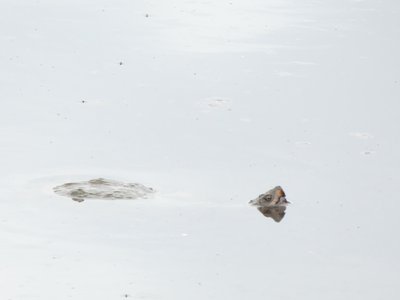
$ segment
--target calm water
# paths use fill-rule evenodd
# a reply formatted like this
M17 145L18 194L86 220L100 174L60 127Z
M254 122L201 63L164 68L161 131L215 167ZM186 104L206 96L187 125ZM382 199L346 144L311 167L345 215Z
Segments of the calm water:
M0 27L0 83L0 178L0 259L1 299L147 299L356 299L399 299L400 251L397 191L400 165L399 121L399 6L393 1L333 1L315 2L263 1L220 3L177 1L172 6L154 1L132 3L97 1L53 3L47 1L38 3L3 1L0 8L5 14ZM100 177L139 183L157 190L153 198L128 201L86 201L79 203L53 193L53 187ZM283 186L290 202L280 223L268 218L247 202L277 185Z

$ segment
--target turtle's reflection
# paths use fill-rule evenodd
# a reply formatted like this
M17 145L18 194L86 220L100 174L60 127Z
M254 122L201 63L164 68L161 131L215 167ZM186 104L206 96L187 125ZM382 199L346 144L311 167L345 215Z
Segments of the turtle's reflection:
M283 190L280 186L276 186L276 187L270 190L265 193L260 195L255 199L248 202L252 205L257 206L258 210L266 217L272 218L275 222L279 222L285 217L286 206L290 203L286 200L286 196Z
M279 222L284 218L285 214L286 206L275 206L271 207L258 207L258 210L266 217L272 218L275 222Z

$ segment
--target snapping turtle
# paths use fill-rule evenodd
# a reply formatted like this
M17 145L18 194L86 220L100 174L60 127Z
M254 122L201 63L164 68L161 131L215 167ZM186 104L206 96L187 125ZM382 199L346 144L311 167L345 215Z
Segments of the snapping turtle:
M86 181L71 183L67 183L53 188L54 192L59 195L70 197L73 201L81 202L87 199L103 199L107 200L128 199L147 198L150 194L154 193L154 190L139 183L127 183L101 178Z
M275 222L279 222L283 219L285 215L286 207L290 202L287 201L285 193L280 186L276 186L276 187L270 190L265 193L260 195L255 199L250 201L249 204L256 206L261 213L266 217L272 218Z

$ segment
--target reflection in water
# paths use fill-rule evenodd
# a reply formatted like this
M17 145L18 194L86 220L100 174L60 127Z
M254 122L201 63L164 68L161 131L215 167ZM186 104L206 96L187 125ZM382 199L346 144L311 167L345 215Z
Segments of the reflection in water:
M279 222L284 218L285 214L286 206L275 206L273 207L258 207L258 209L265 217L269 217L273 219L275 222Z
M291 202L287 201L285 193L280 186L276 186L276 187L270 190L265 193L260 195L255 199L248 202L252 205L257 206L258 210L266 217L272 218L276 222L280 222L284 218L287 205Z

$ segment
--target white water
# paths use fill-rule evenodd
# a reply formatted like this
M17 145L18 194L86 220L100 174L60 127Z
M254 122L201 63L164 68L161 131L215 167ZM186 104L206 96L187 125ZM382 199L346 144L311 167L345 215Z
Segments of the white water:
M0 237L0 298L13 300L52 299L148 299L398 299L400 295L400 251L397 189L400 177L399 110L400 83L399 52L400 5L395 1L232 1L214 3L210 1L20 1L3 0L0 4ZM155 198L131 201L88 201L78 203L52 193L55 185L100 177L142 183L159 191ZM291 204L280 224L266 218L247 202L276 185L283 187Z

